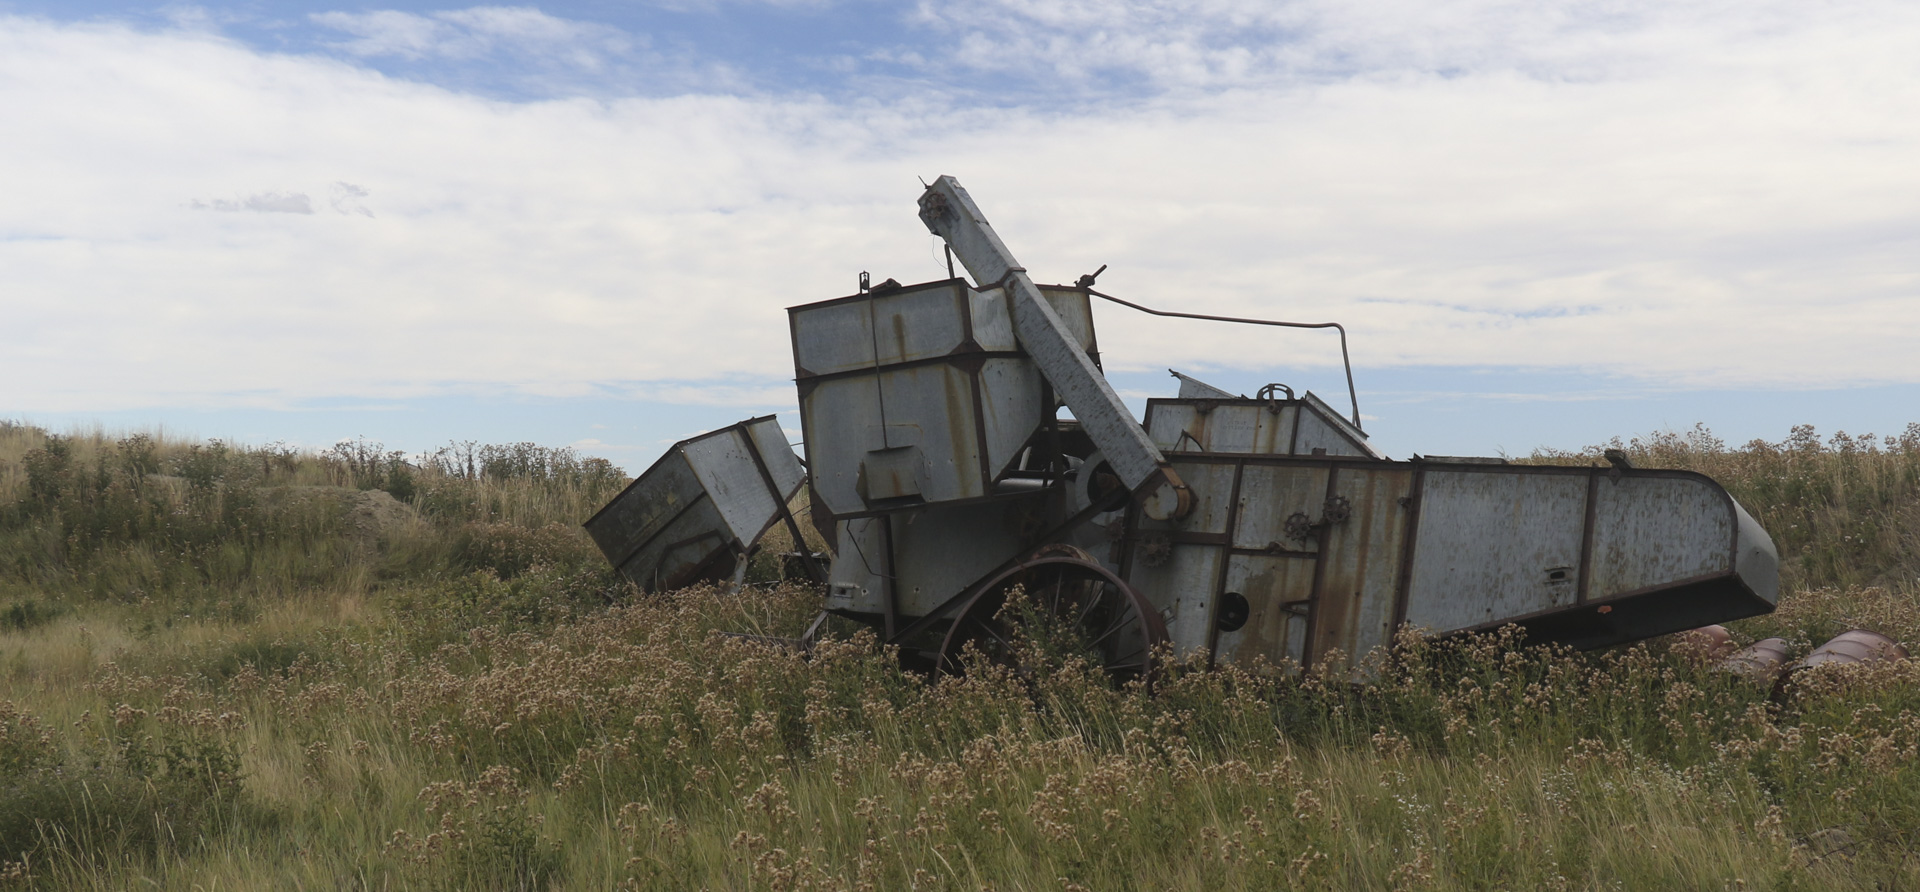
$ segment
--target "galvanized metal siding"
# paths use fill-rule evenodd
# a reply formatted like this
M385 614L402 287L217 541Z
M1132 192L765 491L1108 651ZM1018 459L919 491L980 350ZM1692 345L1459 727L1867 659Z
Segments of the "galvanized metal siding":
M713 560L719 553L733 551L732 539L723 532L726 528L725 521L711 499L701 499L676 516L643 544L637 552L619 568L623 574L647 591L659 591L690 583L695 570Z
M979 371L982 398L980 410L984 431L985 452L988 466L996 478L1004 474L1019 457L1019 452L1036 430L1035 417L1044 419L1047 408L1041 399L1043 381L1037 369L1029 362L1018 359L986 359Z
M1218 663L1245 661L1260 657L1276 664L1289 660L1299 664L1304 658L1305 632L1309 624L1307 603L1311 599L1317 562L1311 557L1236 554L1229 558L1224 591L1241 595L1248 600L1249 614L1246 624L1239 630L1217 632L1214 657Z
M866 509L857 489L862 460L870 451L886 448L882 431L880 387L876 376L862 376L814 382L800 401L810 471L815 492L827 509L837 516L856 513Z
M1212 645L1214 595L1223 567L1225 537L1234 507L1232 488L1235 469L1232 465L1174 461L1173 467L1194 491L1191 514L1176 521L1154 521L1142 518L1134 535L1134 554L1129 581L1157 608L1161 609L1175 653L1184 654ZM1147 566L1140 543L1158 537L1171 549L1166 561L1156 566Z
M1588 600L1599 600L1676 580L1728 572L1732 567L1735 520L1733 503L1719 487L1700 478L1600 478L1595 489L1594 527Z
M841 547L830 567L828 590L825 605L827 609L876 614L887 613L891 570L886 517L874 518L857 518L838 522L835 536Z
M897 608L902 615L919 616L927 614L968 585L977 582L986 571L1018 556L1033 544L1015 531L1022 527L1020 512L1042 510L1038 499L1030 497L964 505L941 506L890 515L882 520L889 522L894 558Z
M796 314L793 320L795 335L793 343L796 366L803 378L871 368L875 363L872 310L866 300L841 300L808 307L803 317Z
M1074 343L1084 352L1094 352L1096 344L1090 298L1086 291L1076 288L1043 285L1038 288L1048 304L1055 312Z
M1166 623L1170 642L1176 655L1185 655L1210 645L1213 626L1214 582L1222 568L1225 550L1217 546L1174 543L1165 563L1149 567L1136 560L1127 580L1160 611Z
M746 428L784 502L791 501L805 482L805 471L787 439L787 435L776 417L770 417L750 424Z
M1431 467L1425 470L1406 616L1408 622L1440 633L1570 605L1578 599L1577 572L1581 559L1588 476L1584 471L1558 473L1451 470Z
M971 375L946 363L893 368L879 373L886 423L883 434L888 449L906 449L913 485L898 487L900 494L917 495L931 503L978 497L987 494L987 480L983 478ZM870 480L868 495L870 499L894 497ZM868 462L867 476L872 479L878 471L864 455L861 460Z
M1290 465L1248 464L1243 471L1238 502L1240 509L1231 545L1238 548L1316 552L1319 546L1316 539L1294 539L1287 533L1286 524L1291 514L1300 513L1316 519L1322 515L1327 491L1328 466L1319 465Z
M1156 447L1164 451L1201 450L1204 446L1196 446L1182 437L1183 433L1196 426L1196 411L1194 403L1149 400L1144 426Z
M617 567L627 562L645 542L659 534L664 527L705 494L700 482L677 448L665 455L590 519L584 526L603 554Z
M1156 443L1167 451L1202 451L1220 453L1288 454L1299 408L1291 403L1214 402L1210 401L1174 402L1157 401L1149 415L1149 429Z
M870 299L875 362L882 366L947 356L969 339L969 305L962 286L955 282L941 282L877 294Z
M1052 406L1043 405L1044 380L1030 358L1019 354L1007 300L999 289L973 290L956 279L790 308L802 416L810 465L821 504L837 517L983 498L992 494L992 483L1015 461L1019 449L1049 416ZM1093 324L1086 294L1073 289L1047 289L1046 302L1056 310L1071 342L1084 352L1094 347Z
M777 518L780 505L776 494L769 491L758 464L750 452L745 433L738 428L732 428L715 435L690 441L681 447L686 459L722 517L731 542L747 543L752 541Z
M1310 658L1320 660L1336 648L1353 658L1392 641L1414 472L1404 465L1382 468L1342 465L1333 472L1332 497L1346 500L1350 513L1347 520L1328 526L1320 555L1321 579L1312 610L1313 636Z

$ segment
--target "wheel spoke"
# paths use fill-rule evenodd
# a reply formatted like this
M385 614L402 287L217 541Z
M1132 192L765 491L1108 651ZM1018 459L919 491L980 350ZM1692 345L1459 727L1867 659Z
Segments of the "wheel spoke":
M1151 670L1151 648L1165 633L1156 633L1158 617L1143 617L1142 611L1149 609L1139 596L1105 569L1086 560L1047 557L991 582L963 610L941 645L942 665L956 672L964 668L960 656L967 642L974 641L984 657L1026 674L1039 667L1021 665L1027 658L1014 643L1015 634L1026 634L1050 645L1042 653L1057 645L1092 660L1116 678L1137 676ZM1028 609L1004 616L1009 590L1022 585L1029 596ZM1031 628L1016 628L1019 623L1031 624Z

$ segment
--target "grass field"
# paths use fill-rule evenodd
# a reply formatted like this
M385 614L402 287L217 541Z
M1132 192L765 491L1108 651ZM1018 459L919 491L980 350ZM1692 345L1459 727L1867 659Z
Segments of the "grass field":
M1920 661L1811 670L1782 702L1661 642L1582 655L1519 647L1499 636L1436 645L1408 634L1363 685L1244 669L1169 668L1153 692L1112 688L1089 667L1035 655L1042 671L1022 678L988 667L934 683L902 672L869 635L839 626L809 659L719 634L725 630L794 635L818 607L813 594L768 582L731 597L706 589L642 598L612 576L577 524L626 483L607 463L541 447L457 444L410 463L369 443L320 452L84 432L63 436L0 421L0 887L64 889L1608 889L1920 889ZM1782 634L1804 648L1857 625L1920 644L1920 425L1888 439L1794 431L1782 442L1729 447L1702 430L1622 443L1639 465L1696 468L1722 481L1776 537L1786 582L1780 611L1732 625L1741 641ZM1588 463L1599 449L1533 459Z

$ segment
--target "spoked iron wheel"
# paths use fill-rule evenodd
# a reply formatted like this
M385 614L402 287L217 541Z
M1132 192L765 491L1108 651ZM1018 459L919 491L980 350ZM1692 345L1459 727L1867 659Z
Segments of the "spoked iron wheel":
M996 577L962 607L941 646L939 670L954 673L962 671L961 654L971 642L987 660L1020 668L1033 647L1048 648L1081 656L1104 668L1119 683L1150 676L1156 649L1168 640L1163 619L1139 593L1106 568L1086 558L1055 553L1032 559ZM1024 591L1024 606L1008 607L1008 597L1017 586ZM1017 637L1026 637L1026 650L1016 646Z

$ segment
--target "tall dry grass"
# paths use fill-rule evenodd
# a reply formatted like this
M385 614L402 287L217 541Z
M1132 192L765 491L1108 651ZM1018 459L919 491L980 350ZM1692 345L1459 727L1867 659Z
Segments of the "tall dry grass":
M905 673L871 637L837 625L810 657L723 635L728 631L796 634L818 609L816 594L776 584L730 596L705 588L643 599L608 582L581 534L549 513L574 510L561 483L510 482L414 459L408 522L351 549L360 573L224 591L247 609L208 616L183 587L134 601L72 581L111 565L105 545L9 582L41 612L0 630L0 863L0 883L47 888L654 889L1884 889L1920 887L1920 662L1828 668L1804 674L1782 698L1656 643L1583 656L1525 647L1499 635L1440 644L1409 637L1361 683L1233 668L1170 667L1153 690L1114 688L1096 671L1037 641L1026 674L977 665L968 676L933 681ZM1759 517L1824 517L1802 545L1864 556L1858 579L1897 581L1907 565L1897 539L1856 554L1826 540L1912 508L1904 447L1780 457L1694 441L1672 461L1707 462ZM1735 624L1745 639L1785 631L1806 640L1856 620L1920 643L1920 609L1910 589L1852 584L1811 563L1775 615ZM370 448L354 459L308 455L252 486L393 486L394 457ZM6 469L31 449L0 454L12 518L45 517L39 494ZM123 461L128 449L107 437L75 450L74 468ZM1737 474L1781 475L1799 463L1840 483L1758 483ZM173 477L193 444L161 443L161 477ZM172 533L132 527L119 548L144 548ZM353 508L343 508L330 536L352 538ZM462 495L434 508L434 487Z

